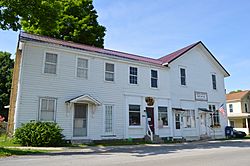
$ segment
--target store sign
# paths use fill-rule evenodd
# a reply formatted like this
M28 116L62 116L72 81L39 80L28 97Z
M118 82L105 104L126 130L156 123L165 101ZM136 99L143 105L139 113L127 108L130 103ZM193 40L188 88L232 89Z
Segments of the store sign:
M195 96L195 100L198 101L208 101L208 97L206 92L198 92L196 91L194 92Z

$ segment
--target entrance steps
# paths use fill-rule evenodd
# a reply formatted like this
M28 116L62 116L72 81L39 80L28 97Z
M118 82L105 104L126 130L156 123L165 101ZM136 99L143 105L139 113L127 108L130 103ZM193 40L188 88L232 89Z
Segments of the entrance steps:
M160 137L158 136L160 135L153 135L153 140L152 142L150 138L147 134L146 136L145 134L144 139L146 142L151 142L157 144L164 143L164 140Z
M73 139L71 140L70 140L72 144L89 144L93 142L92 140L88 139Z

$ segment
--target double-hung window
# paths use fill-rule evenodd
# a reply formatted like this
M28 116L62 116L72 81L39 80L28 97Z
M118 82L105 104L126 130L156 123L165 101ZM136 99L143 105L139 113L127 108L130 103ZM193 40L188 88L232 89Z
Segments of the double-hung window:
M211 125L214 126L220 126L220 121L219 110L216 110L216 106L214 105L209 105L209 110L212 111L211 118Z
M157 70L151 70L151 87L154 88L158 88L158 74Z
M88 60L86 59L81 58L77 58L77 74L76 72L77 77L82 78L83 78L87 79L88 77Z
M58 55L54 53L50 53L46 52L45 57L44 72L45 73L52 74L56 74L57 72L57 63Z
M184 68L180 68L180 73L181 85L186 85L186 69Z
M168 126L168 112L167 107L158 107L158 124L159 128L162 127Z
M141 116L140 109L140 105L129 105L129 126L139 126L141 123Z
M114 64L110 63L105 63L105 81L108 81L113 82L114 80L115 75L114 68Z
M233 104L229 104L229 108L230 112L233 112Z
M212 85L214 90L218 89L217 88L216 81L216 75L214 74L212 74Z
M137 84L138 82L137 83L138 73L138 69L135 67L130 67L129 70L129 80L130 84Z
M55 121L56 104L56 99L54 98L40 98L40 102L39 119L41 121Z
M112 133L113 131L113 105L105 105L105 133Z

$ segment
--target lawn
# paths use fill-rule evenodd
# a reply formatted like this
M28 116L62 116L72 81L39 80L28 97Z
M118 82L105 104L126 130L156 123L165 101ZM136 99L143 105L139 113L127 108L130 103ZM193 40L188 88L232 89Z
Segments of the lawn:
M14 155L20 155L35 154L49 152L45 150L38 150L24 149L26 150L14 148L12 147L17 147L21 145L19 144L15 144L13 140L9 138L4 135L2 136L0 136L0 157L4 157Z

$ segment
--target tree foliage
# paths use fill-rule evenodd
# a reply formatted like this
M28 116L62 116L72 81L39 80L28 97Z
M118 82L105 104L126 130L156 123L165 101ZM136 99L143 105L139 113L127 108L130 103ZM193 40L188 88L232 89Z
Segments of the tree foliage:
M7 114L8 116L8 111L6 110L4 110L4 106L9 105L9 101L11 89L12 77L12 73L14 65L14 60L10 58L11 56L11 54L7 52L1 52L0 50L0 114L5 117L6 121L8 119Z
M104 41L105 31L105 27L100 25L97 21L97 13L94 8L92 0L21 0L0 0L0 28L4 30L11 29L15 31L22 29L27 32L49 36L64 40L68 40L98 47L103 47Z

